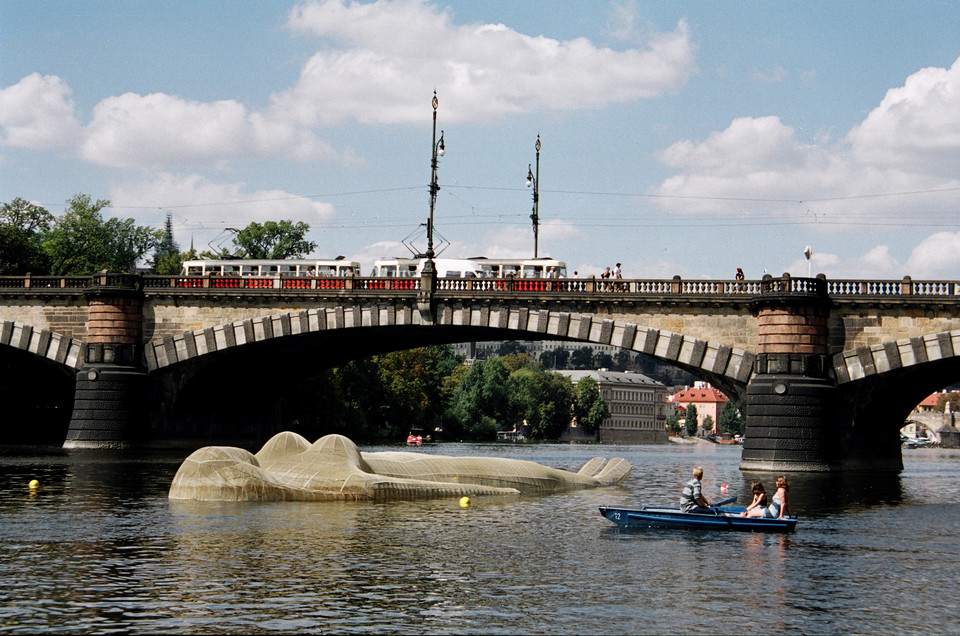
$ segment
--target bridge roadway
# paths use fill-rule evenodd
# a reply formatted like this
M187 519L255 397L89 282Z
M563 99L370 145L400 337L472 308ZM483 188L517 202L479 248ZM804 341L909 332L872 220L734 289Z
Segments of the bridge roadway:
M744 470L822 471L841 469L897 469L902 467L898 432L910 410L926 395L960 379L960 284L954 281L827 280L823 278L766 277L760 281L543 279L454 279L170 277L103 274L84 277L0 277L0 358L41 380L50 373L75 375L72 412L65 447L160 445L185 440L263 437L282 423L278 406L292 391L302 391L312 371L381 352L431 344L504 339L546 339L608 344L656 357L713 383L739 404L748 421L741 466Z

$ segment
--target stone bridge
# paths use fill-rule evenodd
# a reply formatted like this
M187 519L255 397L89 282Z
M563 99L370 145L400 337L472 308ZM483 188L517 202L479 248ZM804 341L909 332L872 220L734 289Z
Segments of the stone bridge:
M71 413L65 447L194 444L198 438L264 439L284 416L276 410L284 395L307 388L311 374L355 358L423 345L486 340L563 340L607 344L656 357L713 383L738 403L748 420L741 469L823 471L844 468L895 469L901 467L898 430L911 410L926 395L960 378L960 290L952 281L836 281L783 277L758 281L541 279L460 279L147 277L103 274L91 277L0 277L0 360L34 382L73 383Z

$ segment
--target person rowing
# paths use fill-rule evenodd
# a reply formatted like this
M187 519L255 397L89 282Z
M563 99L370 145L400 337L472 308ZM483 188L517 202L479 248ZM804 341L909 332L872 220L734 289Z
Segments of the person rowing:
M693 478L684 485L681 495L680 502L680 507L682 512L705 514L715 514L709 501L703 495L701 489L701 480L703 476L703 468L697 465L692 472Z

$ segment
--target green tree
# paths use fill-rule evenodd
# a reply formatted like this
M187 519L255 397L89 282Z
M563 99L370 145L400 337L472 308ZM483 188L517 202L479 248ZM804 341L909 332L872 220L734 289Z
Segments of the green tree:
M517 341L508 340L501 343L498 348L496 354L497 356L504 357L510 354L517 353L526 353L526 347Z
M960 411L960 393L954 392L942 393L938 398L937 404L935 408L936 412L945 412L947 403L950 403L950 412L953 413Z
M584 377L574 386L574 414L580 427L589 432L596 432L604 419L609 416L609 408L604 399L601 397L597 381L591 377Z
M163 231L143 226L137 226L132 218L122 220L113 218L104 221L100 211L111 203L107 200L92 202L89 195L79 194L68 200L68 208L64 214L57 218L53 228L47 232L43 242L43 248L50 262L50 273L57 275L71 274L80 275L89 275L102 270L113 272L131 272L144 255L163 240Z
M675 436L680 434L682 429L679 416L675 412L668 416L666 421L667 427L670 433Z
M495 421L499 425L513 425L510 419L510 404L508 384L510 372L505 362L500 358L492 358L485 361L474 362L461 383L455 406L455 412L468 436L482 435L487 432L489 420Z
M543 369L543 365L538 361L533 360L532 356L525 352L513 352L505 355L501 357L502 361L504 362L511 373L531 365L538 369Z
M423 347L374 356L380 368L380 384L385 392L386 409L384 415L387 421L404 432L415 428L426 427L431 431L439 422L439 417L443 410L440 367L441 353L440 349Z
M696 436L698 429L698 412L696 406L692 403L687 406L685 421L685 427L688 436Z
M712 415L706 414L702 421L702 427L705 433L712 434L714 426L714 421Z
M262 224L256 222L252 222L239 232L233 240L238 249L236 255L242 258L259 259L273 259L300 258L316 249L316 242L305 240L305 236L309 229L309 225L303 222L294 223L289 220L283 220L278 222L268 221Z
M633 357L630 351L625 349L619 349L615 356L615 362L613 368L619 371L627 371L631 366Z
M581 347L572 352L570 360L572 366L576 369L586 369L593 368L593 353L589 347Z
M0 209L0 275L22 275L28 273L42 274L47 273L46 258L42 248L43 234L48 231L55 218L47 210L18 197L9 203L4 203Z
M743 435L745 428L745 422L739 410L736 406L733 401L727 401L722 408L718 418L718 427L721 432L733 435Z
M537 439L558 439L570 423L572 414L573 394L572 384L567 377L529 365L511 374L509 381L509 391L514 422L521 422L525 420L530 430L530 437Z

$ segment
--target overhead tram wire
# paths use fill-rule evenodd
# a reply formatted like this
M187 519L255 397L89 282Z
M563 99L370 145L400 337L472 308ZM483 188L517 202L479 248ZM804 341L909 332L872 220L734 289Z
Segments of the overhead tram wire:
M700 226L725 227L795 226L814 224L824 226L854 225L872 227L958 227L960 223L945 220L940 212L930 212L929 220L913 215L907 220L901 213L859 210L852 213L842 214L834 212L821 213L825 217L812 220L806 216L745 219L741 216L719 216L715 214L672 212L676 219L665 218L661 210L649 218L628 216L590 222L582 210L573 216L556 215L552 220L565 221L579 227L682 227L694 223ZM547 194L558 195L753 203L774 203L796 205L956 192L960 190L960 186L898 192L878 193L809 199L684 195L618 192L559 190L544 190ZM183 209L205 207L258 204L271 202L306 199L329 199L395 192L419 191L423 186L413 186L287 196L271 198L156 206L110 205L114 209ZM446 217L445 225L493 225L508 222L515 216L517 223L525 222L525 214L518 213L489 212L477 215L475 210L484 210L485 206L475 205L459 197L453 197L475 211L468 215ZM399 218L396 222L377 221L373 223L368 219L317 225L317 229L389 228L406 227L410 221ZM455 189L512 192L523 192L525 188L453 184L442 186L449 193ZM220 226L225 221L200 223L195 229Z
M545 193L578 196L602 196L632 198L667 199L687 199L692 200L803 204L861 199L943 193L960 191L960 187L950 187L898 192L864 194L810 199L719 196L697 195L681 195L646 193L559 190L544 190ZM422 185L400 187L324 193L255 199L179 204L151 205L109 205L114 209L175 209L232 205L244 205L291 200L326 198L336 198L374 194L421 190ZM455 189L522 192L525 188L451 184L442 184L443 189ZM44 207L56 207L52 204L43 204Z

